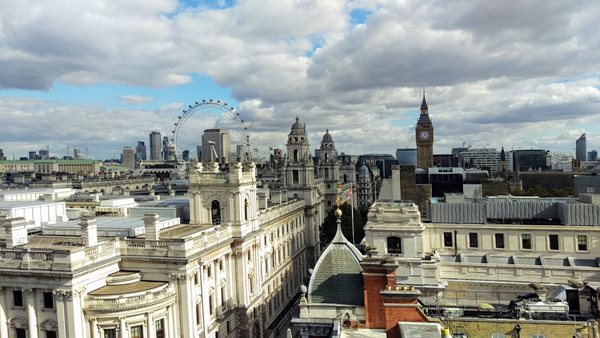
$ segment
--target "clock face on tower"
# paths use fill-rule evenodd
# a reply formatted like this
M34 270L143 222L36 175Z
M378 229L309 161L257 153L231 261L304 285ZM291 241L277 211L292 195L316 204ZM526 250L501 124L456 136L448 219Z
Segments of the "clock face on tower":
M423 140L428 140L429 138L429 132L427 131L421 131L419 134L420 139Z

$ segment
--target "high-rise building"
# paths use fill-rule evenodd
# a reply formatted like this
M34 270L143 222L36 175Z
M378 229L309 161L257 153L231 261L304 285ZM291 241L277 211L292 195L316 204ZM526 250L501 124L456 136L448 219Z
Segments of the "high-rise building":
M44 160L45 160L49 159L49 149L40 149L38 152L39 159Z
M28 155L28 159L31 160L35 160L39 157L37 157L37 153L34 151L29 151Z
M428 113L428 108L425 97L425 93L423 91L423 98L420 110L420 116L416 125L415 131L416 135L417 155L417 167L422 168L428 168L432 166L433 162L433 153L434 131L433 125Z
M166 136L164 136L162 140L162 159L164 160L168 160L169 156L169 146L170 142L168 137Z
M147 158L147 153L145 143L144 141L138 141L135 150L135 158L136 162L143 161L145 161Z
M122 164L127 167L131 170L135 170L135 152L134 148L127 146L123 148L122 157Z
M150 135L149 134L150 150L150 160L154 161L158 161L162 160L162 150L161 141L162 143L161 135L159 131L152 131Z
M73 149L73 159L78 160L84 159L84 157L80 149L81 148L75 147Z
M576 159L580 161L585 161L587 152L586 149L586 135L584 132L576 141Z
M588 161L596 161L598 157L598 151L596 150L592 150L587 153L588 154L587 157Z
M202 156L203 152L202 145L197 145L196 148L196 153L197 157L196 157L198 161L202 161Z
M227 163L230 150L230 136L228 130L217 128L215 129L206 129L202 137L202 149L204 150L202 154L202 162L212 162Z
M3 149L0 148L0 160L6 160L5 155L4 157Z

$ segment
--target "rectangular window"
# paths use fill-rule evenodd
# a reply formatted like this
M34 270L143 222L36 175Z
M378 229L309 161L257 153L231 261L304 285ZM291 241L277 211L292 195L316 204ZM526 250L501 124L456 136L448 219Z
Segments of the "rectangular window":
M23 294L21 290L13 290L13 303L15 307L23 307Z
M160 319L160 320L155 321L155 337L158 338L165 338L165 332L164 323L164 319Z
M523 250L530 250L532 249L532 245L531 236L530 234L522 234L521 237L521 245Z
M445 232L444 231L443 236L444 247L453 247L453 236L452 232Z
M46 331L46 338L56 338L57 336L57 335L56 331Z
M495 247L498 249L504 249L505 247L504 238L504 234L502 233L496 233L495 236Z
M558 250L560 249L559 244L559 236L556 234L550 234L549 237L549 249L552 250Z
M103 330L104 336L102 337L107 338L117 338L116 331L115 327L110 329L105 329Z
M478 248L478 234L476 233L469 233L469 247L472 248Z
M587 236L585 235L578 235L577 238L577 247L579 251L586 251L588 250L587 243Z
M199 325L201 324L201 304L197 304L196 307L196 324Z
M213 310L213 295L210 295L209 298L209 313L212 317L214 311Z
M143 330L143 326L142 325L139 325L131 327L130 331L131 335L130 337L133 338L144 338Z
M43 292L44 308L47 309L53 309L54 307L54 300L53 293L51 292Z
M16 328L15 331L15 337L18 338L27 338L26 334L26 330L22 328Z

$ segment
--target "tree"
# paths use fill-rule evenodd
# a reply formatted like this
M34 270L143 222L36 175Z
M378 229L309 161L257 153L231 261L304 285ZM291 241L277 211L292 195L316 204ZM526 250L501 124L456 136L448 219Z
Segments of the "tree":
M353 209L354 214L354 223L355 227L354 231L355 237L355 243L359 243L364 237L364 226L367 220L366 215L369 209L363 208L360 210L354 209L347 203L340 205L341 212L342 210L341 224L342 231L345 237L352 243L352 219L351 210ZM336 208L334 207L329 210L324 222L321 227L321 242L326 244L330 242L334 237L337 230L337 220L335 213Z

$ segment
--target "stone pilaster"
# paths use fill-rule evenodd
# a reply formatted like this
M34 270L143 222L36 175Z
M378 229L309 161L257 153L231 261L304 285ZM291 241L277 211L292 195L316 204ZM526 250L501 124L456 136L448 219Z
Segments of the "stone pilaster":
M26 302L27 315L29 331L28 337L32 338L38 338L38 333L39 329L38 329L36 312L35 301L35 290L31 289L24 289L23 292L25 294Z
M0 287L0 337L8 337L7 315L6 312L7 307L6 298L5 294L7 293L7 289L4 287Z

